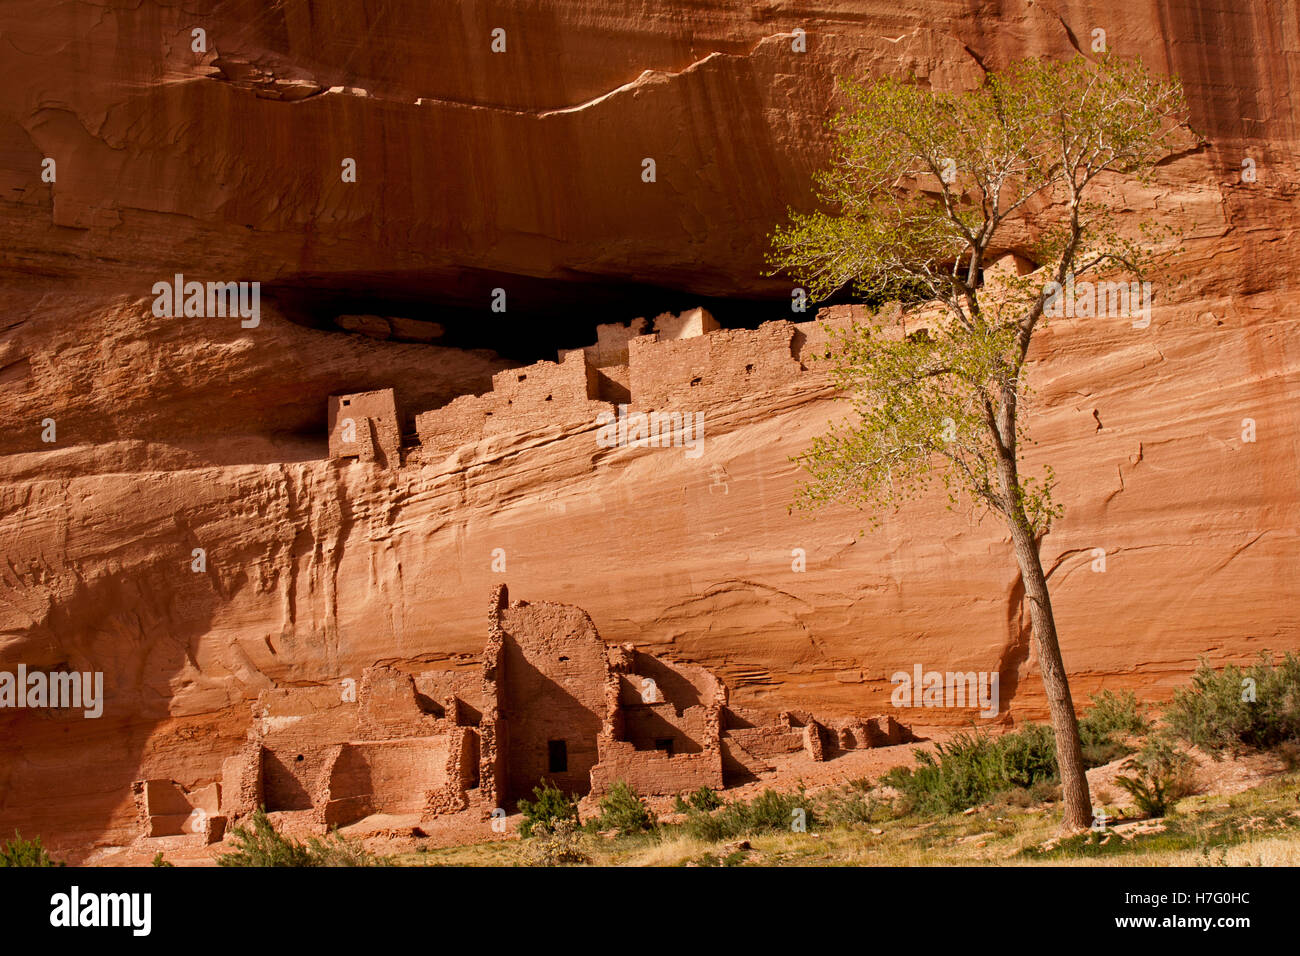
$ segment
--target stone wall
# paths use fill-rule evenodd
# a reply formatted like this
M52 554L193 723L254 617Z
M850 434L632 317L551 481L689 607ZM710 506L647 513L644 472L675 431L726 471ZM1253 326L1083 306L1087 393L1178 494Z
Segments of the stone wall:
M393 388L330 396L328 403L329 452L331 457L355 457L365 460L377 461L382 465L399 465L402 436Z
M476 442L486 436L577 421L594 421L599 412L609 407L599 399L601 387L599 374L581 349L565 353L561 362L544 361L520 368L502 371L493 376L492 392L479 396L461 396L445 406L418 414L416 418L416 428L422 447L433 452L447 451Z
M741 400L753 391L785 387L810 369L808 360L830 342L825 326L843 327L870 317L865 307L839 306L823 308L816 320L800 323L783 320L765 323L756 330L723 330L706 310L700 308L657 316L651 332L644 318L628 324L598 325L595 345L558 351L559 362L544 362L496 373L487 394L460 396L448 404L416 415L416 428L422 448L436 454L446 453L489 436L560 424L595 420L612 405L627 405L634 410L690 412Z
M646 336L629 343L632 405L643 410L665 409L681 411L698 411L708 406L742 400L755 390L781 387L795 380L803 369L791 352L796 330L794 323L779 321L766 323L756 330L729 330L673 341L660 341L657 336Z
M447 772L449 758L459 741L450 734L438 736L393 740L354 742L342 746L331 768L325 802L325 824L330 825L345 825L372 813L402 814L423 813L431 792L441 792L448 781Z
M602 740L601 759L591 773L592 792L604 793L620 780L626 781L639 795L669 795L686 793L705 787L715 790L723 789L724 783L721 752L717 749L691 754L670 755L661 751L643 751L626 741Z
M729 708L727 686L706 668L656 657L627 644L605 645L589 616L576 606L545 602L510 602L505 585L493 588L488 615L488 637L478 670L452 667L413 675L384 664L366 668L356 688L328 685L262 691L255 705L247 744L223 763L221 782L187 794L170 781L142 780L133 785L141 834L151 836L182 832L198 806L217 820L208 834L262 806L310 827L345 825L372 814L435 816L468 810L486 818L498 807L509 808L545 780L573 794L604 793L621 779L645 795L673 795L750 779L773 768L766 758L803 752L813 760L829 759L843 750L903 741L906 731L891 718L843 718L826 723L805 712L785 711L776 716Z
M520 602L509 605L500 615L504 638L500 660L499 697L502 718L508 733L506 797L531 797L533 788L545 777L566 792L585 794L591 789L590 771L599 759L596 742L606 720L605 676L607 667L606 649L589 617L579 608L561 604ZM565 770L551 769L552 744L563 743Z

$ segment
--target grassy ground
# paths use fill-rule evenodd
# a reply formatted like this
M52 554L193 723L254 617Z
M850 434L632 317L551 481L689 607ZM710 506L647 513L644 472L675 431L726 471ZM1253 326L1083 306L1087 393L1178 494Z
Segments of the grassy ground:
M1024 807L999 801L967 813L927 819L908 817L850 826L814 826L808 833L768 832L713 843L694 838L680 825L663 826L653 833L622 837L580 836L577 844L594 865L619 866L739 865L747 866L930 865L1300 865L1300 771L1291 771L1239 794L1194 796L1181 800L1171 815L1155 820L1112 819L1106 832L1058 839L1059 806L1048 803ZM535 840L508 840L404 854L393 861L401 865L502 866L536 863Z

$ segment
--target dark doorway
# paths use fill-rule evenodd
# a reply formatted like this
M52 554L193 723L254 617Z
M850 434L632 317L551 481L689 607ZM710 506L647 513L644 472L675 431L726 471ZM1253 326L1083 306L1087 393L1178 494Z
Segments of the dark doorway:
M548 745L548 770L552 773L564 773L568 771L567 750L566 740L549 740Z

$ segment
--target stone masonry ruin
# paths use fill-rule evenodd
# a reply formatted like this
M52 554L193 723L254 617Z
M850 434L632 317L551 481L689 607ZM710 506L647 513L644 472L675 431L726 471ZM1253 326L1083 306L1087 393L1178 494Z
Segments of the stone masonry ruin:
M685 412L735 401L758 390L781 388L810 373L805 357L828 343L827 327L843 326L854 317L852 307L823 307L818 320L796 323L786 320L768 322L755 329L724 330L704 308L660 315L650 323L643 319L597 326L597 343L584 348L559 351L556 362L544 361L495 373L489 393L461 396L445 405L414 416L420 449L426 454L447 454L488 437L556 425L590 422L624 404L634 412L674 411ZM328 416L329 456L400 464L402 430L392 388L330 397ZM351 422L352 433L345 437L342 430Z
M509 602L505 585L497 585L490 598L487 641L479 665L411 674L385 664L367 668L358 683L264 691L257 699L246 745L224 761L221 778L188 792L171 780L140 781L133 785L142 837L200 833L205 841L220 840L227 824L263 807L300 826L317 829L351 824L374 814L418 815L422 820L468 810L475 819L488 819L496 807L511 808L545 778L571 794L603 794L621 779L644 795L674 795L706 787L717 790L753 780L773 769L772 758L799 753L818 762L847 751L903 743L913 738L892 716L826 721L796 710L772 714L730 706L727 686L704 667L665 660L628 645L606 645L583 609L553 602Z

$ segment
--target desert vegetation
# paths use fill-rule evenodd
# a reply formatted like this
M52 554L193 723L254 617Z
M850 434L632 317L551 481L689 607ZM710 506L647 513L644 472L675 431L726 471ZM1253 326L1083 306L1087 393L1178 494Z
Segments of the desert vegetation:
M813 792L767 790L743 800L703 789L676 797L671 812L658 819L641 796L623 781L601 800L599 814L580 822L577 799L543 782L526 808L521 850L503 855L501 844L428 850L418 863L549 865L657 865L888 864L1077 862L1203 864L1300 862L1300 702L1300 667L1289 653L1275 664L1265 658L1248 668L1202 666L1189 686L1179 690L1158 717L1144 710L1133 694L1104 691L1093 696L1078 723L1087 767L1113 769L1113 786L1131 799L1096 807L1098 821L1088 832L1062 836L1053 823L1062 797L1053 734L1049 727L1031 723L999 736L969 731L932 747L915 747L915 765ZM1275 772L1242 793L1195 792L1193 752L1210 761L1246 756L1272 759Z
M1052 493L1057 477L1048 463L1026 460L1031 395L1026 365L1033 338L1052 315L1061 290L1085 274L1120 275L1142 281L1160 255L1154 221L1141 242L1121 235L1101 185L1114 176L1149 183L1157 164L1177 147L1186 107L1178 80L1151 75L1139 61L1079 57L1066 61L1024 60L987 76L983 86L971 92L937 92L891 78L841 84L845 105L832 122L836 143L830 164L814 179L824 211L790 213L790 222L773 232L771 263L823 299L849 287L868 301L891 298L932 303L931 315L911 334L897 335L880 320L837 331L823 356L852 413L795 459L810 476L794 504L807 510L844 502L862 508L873 527L902 501L920 496L939 477L952 504L1002 517L1010 534L1051 714L1066 830L1086 827L1093 820L1080 735L1039 548L1063 510ZM1007 232L1026 226L1035 238L1019 250L1024 267L994 278ZM964 764L1004 760L996 746L967 741L950 757Z

